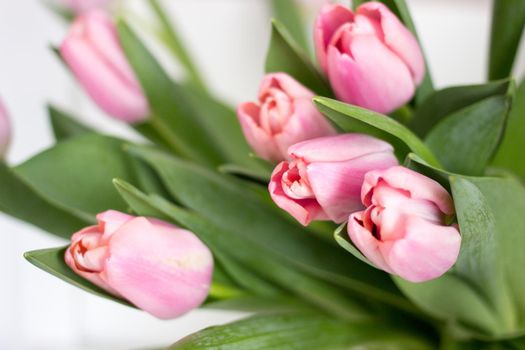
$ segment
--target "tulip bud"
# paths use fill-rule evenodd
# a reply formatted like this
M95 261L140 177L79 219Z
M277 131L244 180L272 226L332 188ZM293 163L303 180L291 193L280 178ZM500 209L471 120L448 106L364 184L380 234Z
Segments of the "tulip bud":
M439 183L416 172L400 166L396 166L388 169L372 171L366 174L361 194L366 210L351 214L348 224L348 233L355 246L378 268L412 282L422 282L437 278L450 269L456 261L460 250L461 238L457 227L447 225L447 218L454 214L454 208L451 196Z
M377 2L367 2L358 7L355 14L349 9L339 4L326 4L322 9L316 21L314 36L318 62L327 75L335 93L340 100L382 113L389 113L409 101L414 94L415 88L423 79L425 70L423 56L415 37L384 4Z
M61 55L82 86L95 102L108 114L118 119L131 123L139 122L145 120L149 114L149 106L140 86L122 50L117 34L115 25L109 17L102 11L92 10L78 17L73 24L66 38L60 48Z
M335 130L313 104L312 99L315 95L290 76L284 73L267 74L260 85L258 103L248 102L241 104L238 109L238 117L247 140L258 156L273 162L277 162L287 159L287 150L289 146L299 142L318 137L335 134Z
M199 306L207 297L211 282L213 267L213 260L211 252L193 233L157 219L130 216L116 211L108 211L97 215L98 226L91 226L72 235L72 243L65 253L65 260L74 272L114 295L127 300L138 307L161 319L175 318Z
M10 142L11 136L11 127L8 114L6 109L0 100L0 159L4 158L8 148Z
M65 7L71 11L76 14L81 14L94 9L107 9L112 0L64 0L63 2Z
M331 220L337 223L344 222L350 213L363 209L360 199L360 192L365 174L371 170L387 168L398 164L391 145L385 142L364 134L343 134L309 140L291 146L288 151L292 160L280 163L273 172L269 186L269 192L274 202L305 226L314 220Z

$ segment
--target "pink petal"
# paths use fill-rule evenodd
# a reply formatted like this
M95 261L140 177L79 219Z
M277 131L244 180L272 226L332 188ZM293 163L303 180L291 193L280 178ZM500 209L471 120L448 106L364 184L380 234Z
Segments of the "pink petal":
M306 226L313 220L324 220L328 218L323 211L318 202L314 199L294 199L286 195L282 187L282 176L288 169L288 162L280 162L274 170L272 174L268 189L272 199L276 205L287 212L303 225Z
M336 96L342 101L376 111L380 113L388 113L403 105L411 99L415 91L415 87L410 72L404 62L384 45L375 35L357 35L352 38L349 50L350 54L341 53L335 46L330 45L328 49L328 75Z
M12 130L11 132L11 125L7 111L5 107L0 100L0 159L4 157L8 148L10 142Z
M364 134L357 134L351 133L349 134L342 134L335 136L330 136L313 139L296 144L290 147L288 151L291 156L295 158L302 159L307 162L325 162L346 161L369 153L386 152L393 152L392 146L386 142Z
M175 318L199 306L206 298L210 288L213 266L213 259L209 250L195 235L188 231L176 228L166 231L166 227L158 228L145 218L140 217L125 223L112 237L110 241L110 257L106 264L107 282L128 300L140 308L161 319Z
M350 239L363 255L374 265L378 268L392 274L392 271L383 257L379 249L379 241L367 230L362 226L363 216L365 212L361 211L362 212L357 212L350 215L347 228Z
M461 237L458 230L452 226L442 226L434 224L416 216L411 216L406 219L405 226L405 234L403 239L385 242L380 248L383 255L388 264L392 269L394 273L407 280L413 282L422 282L434 279L442 275L450 269L456 261L459 254L461 242Z
M418 43L415 37L385 5L379 2L367 2L357 8L357 14L365 16L373 20L378 22L382 29L384 37L385 44L403 60L410 70L416 86L422 81L425 71L425 66L422 53Z
M348 215L363 208L360 198L361 188L366 173L374 169L384 169L398 164L397 160L391 152L380 152L376 153L372 153L346 161L334 162L316 162L310 163L307 167L308 180L309 180L317 201L331 220L337 223L344 222L348 217Z
M436 181L409 169L401 166L397 166L384 170L372 171L366 175L361 194L362 201L368 207L371 203L372 192L379 181L383 181L391 187L403 190L409 192L412 199L426 200L436 204L443 213L450 215L454 213L454 206L450 194Z
M352 22L354 18L353 12L348 8L340 4L325 4L322 8L316 20L314 28L314 37L316 54L318 62L322 70L326 72L328 71L327 62L327 47L333 35L339 27L346 23Z
M104 240L107 241L112 234L119 229L122 225L131 220L135 218L134 216L128 215L118 211L113 210L110 210L100 213L96 216L97 220L99 223L99 230L104 233Z
M265 76L261 83L259 91L259 97L262 103L262 99L270 88L277 88L281 90L292 99L306 98L311 100L314 96L313 92L309 90L289 75L285 73L270 73Z
M286 159L286 154L281 153L271 135L270 135L259 126L260 108L255 103L247 102L238 106L237 115L244 134L247 141L258 156L267 160L274 162L280 161Z

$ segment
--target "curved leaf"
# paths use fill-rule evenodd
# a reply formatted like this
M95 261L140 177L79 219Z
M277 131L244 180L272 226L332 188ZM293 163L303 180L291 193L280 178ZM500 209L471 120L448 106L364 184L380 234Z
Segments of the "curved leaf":
M48 105L48 112L53 132L57 141L60 141L68 138L77 136L89 133L94 133L94 130L86 126L78 121L71 115L63 111L52 105Z

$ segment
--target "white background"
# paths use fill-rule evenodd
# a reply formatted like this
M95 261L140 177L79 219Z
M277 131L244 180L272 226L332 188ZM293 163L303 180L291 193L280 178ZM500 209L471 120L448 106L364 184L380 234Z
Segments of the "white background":
M32 227L0 214L0 349L142 349L165 346L187 334L208 325L226 322L240 317L241 313L214 311L196 311L180 319L163 323L145 314L81 292L38 270L22 259L23 251L62 245L62 242ZM50 145L52 141L44 107L48 100L82 113L86 122L121 135L130 135L125 127L103 116L77 88L75 84L48 49L48 43L59 43L64 34L65 26L36 0L0 0L0 94L11 112L15 130L14 141L7 160L14 165ZM234 104L254 98L261 75L269 31L267 4L265 0L170 0L169 10L212 88L221 97ZM490 16L490 0L408 0L425 47L436 84L441 87L456 84L483 82L485 75ZM320 1L304 0L312 4Z

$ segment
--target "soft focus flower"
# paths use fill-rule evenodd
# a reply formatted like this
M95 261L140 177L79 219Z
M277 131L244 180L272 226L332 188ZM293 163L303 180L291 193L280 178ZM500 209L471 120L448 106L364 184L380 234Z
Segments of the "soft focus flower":
M398 164L390 144L367 135L359 134L343 134L335 136L324 137L302 142L291 146L288 152L293 160L281 162L272 173L269 189L270 194L273 200L278 206L286 211L302 224L306 226L313 220L331 220L338 223L345 221L350 213L363 209L360 199L360 193L363 182L364 175L371 170L387 168Z
M4 158L8 148L10 142L11 136L11 126L8 114L6 109L0 100L0 159Z
M325 4L317 18L314 34L317 58L321 67L327 74L335 93L340 100L382 113L389 113L410 100L414 94L416 86L422 81L425 69L422 53L414 36L384 4L377 2L367 2L357 8L355 15L351 10L340 4Z
M76 273L114 295L125 299L156 317L163 319L175 318L199 306L207 297L211 282L213 267L213 260L211 252L193 233L157 219L130 216L116 211L107 211L96 216L100 224L83 229L72 236L72 245L66 250L65 261Z
M335 134L335 130L313 104L312 99L315 95L290 76L284 73L274 73L266 75L261 84L257 103L247 102L240 105L238 109L238 117L247 140L259 157L275 162L287 159L287 148L293 144L313 138Z
M60 48L61 55L82 86L96 103L106 112L113 117L132 123L145 120L149 114L149 109L147 101L135 76L122 50L117 34L115 25L109 17L102 11L92 10L78 17L72 26L69 33Z
M366 210L350 215L348 226L349 236L358 249L378 268L413 282L420 282L437 278L450 269L457 259L459 253L461 240L460 233L456 227L447 225L447 220L455 213L451 196L438 182L399 165L388 169L372 171L366 174L361 194Z
M112 0L64 0L63 3L65 7L71 11L76 14L81 14L90 10L97 9L107 9Z

